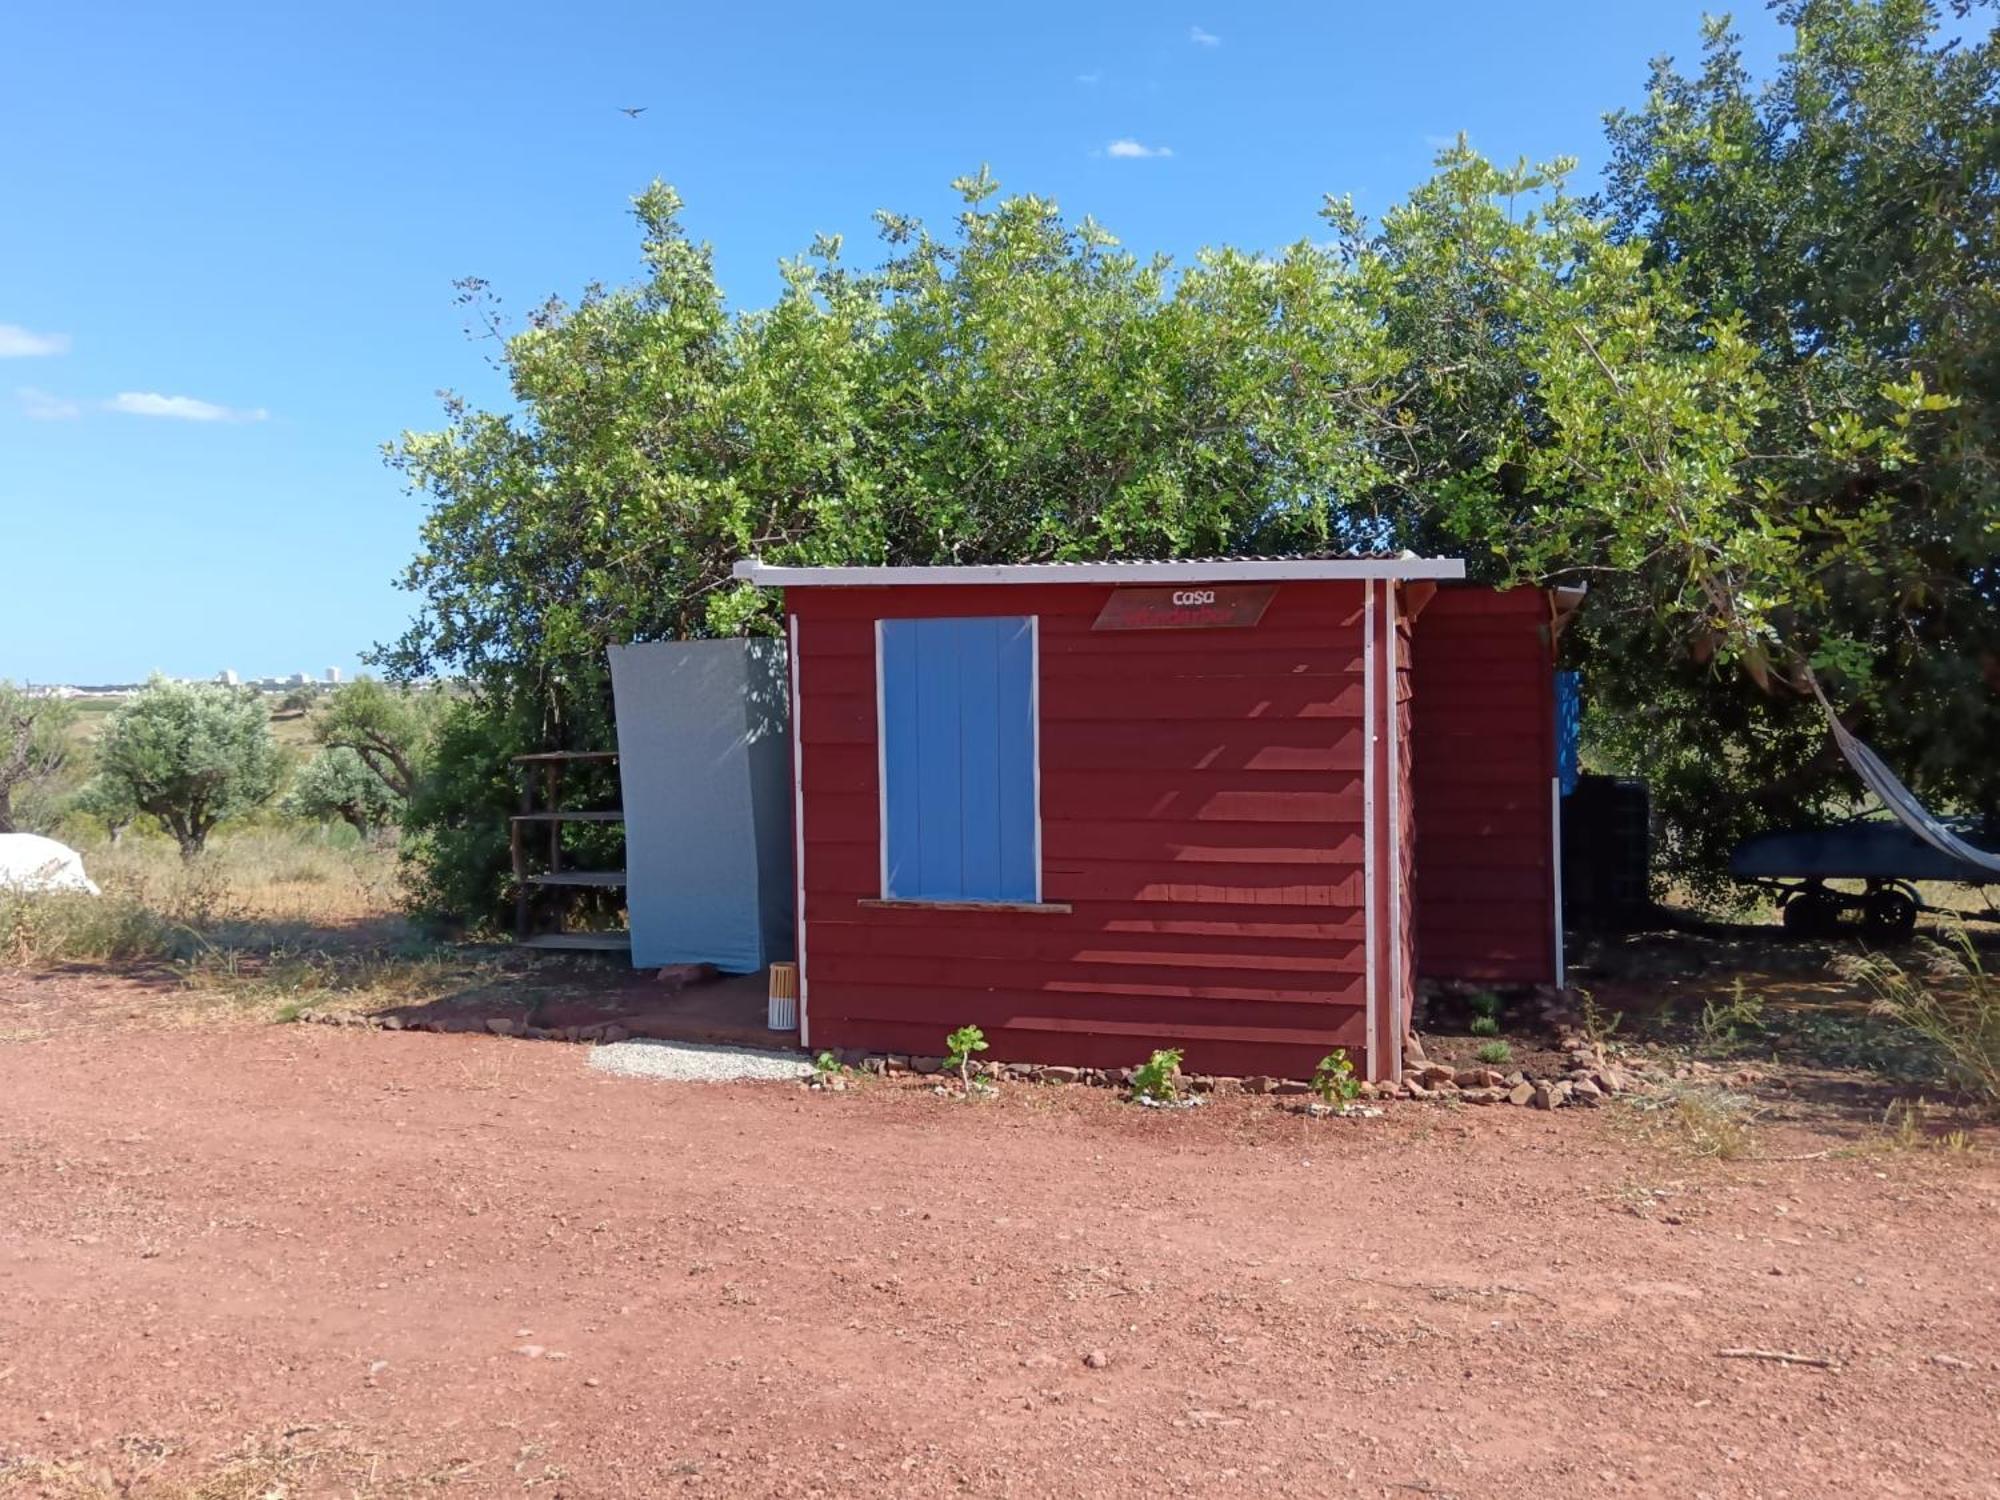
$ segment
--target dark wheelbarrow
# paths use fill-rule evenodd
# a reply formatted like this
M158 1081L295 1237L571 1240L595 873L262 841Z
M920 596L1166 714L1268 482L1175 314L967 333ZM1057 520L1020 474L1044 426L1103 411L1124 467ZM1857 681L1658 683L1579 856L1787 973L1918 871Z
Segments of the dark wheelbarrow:
M1729 867L1731 876L1774 892L1786 931L1802 937L1832 937L1854 933L1884 944L1909 939L1920 913L1928 908L1915 884L1920 881L1960 883L1982 888L1993 880L1990 872L1944 853L1897 822L1869 820L1818 828L1779 831L1747 838L1732 851ZM1988 912L1961 914L1989 920L2000 919L1989 898ZM1837 889L1828 881L1860 882L1860 891Z

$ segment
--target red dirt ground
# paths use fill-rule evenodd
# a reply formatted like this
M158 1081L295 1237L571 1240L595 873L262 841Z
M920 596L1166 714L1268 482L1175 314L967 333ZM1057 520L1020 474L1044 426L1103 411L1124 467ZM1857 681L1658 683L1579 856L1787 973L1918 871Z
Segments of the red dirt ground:
M1101 1091L1017 1086L992 1103L940 1099L914 1080L824 1096L777 1085L690 1086L603 1077L564 1044L297 1026L153 1025L148 992L112 979L0 979L0 1494L539 1493L551 1496L1085 1494L1872 1496L2000 1495L2000 1173L1991 1150L1815 1156L1851 1139L1793 1126L1758 1129L1764 1161L1692 1162L1640 1137L1627 1113L1400 1107L1383 1120L1310 1121L1270 1098L1221 1100L1182 1115L1140 1111ZM1717 1358L1739 1345L1831 1357L1834 1370ZM283 1483L242 1487L246 1454L269 1457Z

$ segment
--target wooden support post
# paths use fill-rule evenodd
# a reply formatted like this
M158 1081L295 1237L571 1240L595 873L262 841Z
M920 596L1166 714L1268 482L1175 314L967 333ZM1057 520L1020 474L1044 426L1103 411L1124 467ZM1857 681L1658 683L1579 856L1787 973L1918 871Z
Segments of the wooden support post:
M524 832L527 825L518 821L510 823L510 849L512 869L515 886L515 934L518 941L529 936L530 890L527 881ZM521 812L525 815L533 810L532 776L524 778L521 799Z

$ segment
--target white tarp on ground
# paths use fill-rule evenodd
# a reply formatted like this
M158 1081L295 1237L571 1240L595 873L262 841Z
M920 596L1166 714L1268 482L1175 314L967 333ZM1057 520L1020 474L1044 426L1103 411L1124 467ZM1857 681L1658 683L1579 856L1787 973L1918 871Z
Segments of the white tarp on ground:
M99 895L99 888L87 877L81 857L76 851L58 841L34 834L10 833L0 835L0 889L40 892L53 891L78 892Z

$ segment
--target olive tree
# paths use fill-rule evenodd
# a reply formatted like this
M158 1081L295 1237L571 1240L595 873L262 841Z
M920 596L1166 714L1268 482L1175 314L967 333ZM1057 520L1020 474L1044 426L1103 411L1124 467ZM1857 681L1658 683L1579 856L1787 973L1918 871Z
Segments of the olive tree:
M399 803L413 795L441 707L442 696L364 678L339 687L316 708L311 724L315 740L327 749L349 751Z
M212 683L180 683L156 678L111 714L97 745L98 772L112 793L159 820L173 835L185 860L197 857L217 822L263 803L276 791L283 764L271 733L267 710L256 693Z
M75 715L67 701L51 697L32 697L9 682L0 679L0 833L16 832L14 794L57 775L69 759L69 734Z
M323 747L298 771L284 799L285 810L295 816L315 820L340 819L369 841L377 838L397 820L405 801L355 750L343 745Z

